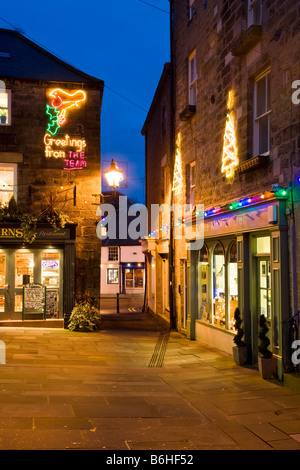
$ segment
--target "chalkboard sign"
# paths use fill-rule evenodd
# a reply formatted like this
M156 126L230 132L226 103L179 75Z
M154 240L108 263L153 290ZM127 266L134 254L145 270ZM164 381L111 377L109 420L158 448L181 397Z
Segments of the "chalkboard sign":
M46 294L46 317L49 318L57 318L58 316L58 291L54 289L47 289Z
M43 318L45 316L46 296L46 289L43 285L39 284L30 284L23 287L23 319L26 314L40 314L39 318L42 314Z

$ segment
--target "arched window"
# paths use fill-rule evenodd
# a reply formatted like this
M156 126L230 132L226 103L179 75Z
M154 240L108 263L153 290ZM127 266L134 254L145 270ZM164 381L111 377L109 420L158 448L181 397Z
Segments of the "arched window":
M213 306L212 315L213 324L214 324L220 327L225 328L226 324L225 311L225 260L224 251L222 246L220 242L218 242L215 247L213 251L212 260L212 285L213 289L212 296L212 302Z
M235 310L238 306L238 277L237 254L237 242L234 242L230 248L228 262L228 295L229 309L228 308L229 315L228 328L233 331L234 328L234 314Z
M198 318L207 321L209 320L208 315L209 310L208 287L208 263L209 259L208 254L208 250L204 244L199 252L198 275L198 283L199 293L198 291L199 305Z

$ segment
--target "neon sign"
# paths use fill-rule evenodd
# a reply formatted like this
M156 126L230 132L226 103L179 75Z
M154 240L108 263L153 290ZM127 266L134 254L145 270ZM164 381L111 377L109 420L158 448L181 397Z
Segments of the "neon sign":
M239 164L237 148L236 143L236 138L233 118L232 115L233 100L232 91L229 92L227 107L227 116L225 129L223 146L222 165L222 173L225 172L226 178L231 178L234 174L234 170Z
M48 117L47 131L51 133L52 135L56 135L58 131L67 121L67 115L71 109L78 108L86 99L86 93L81 90L74 91L73 94L61 89L57 88L49 91L50 103L46 105L46 113Z

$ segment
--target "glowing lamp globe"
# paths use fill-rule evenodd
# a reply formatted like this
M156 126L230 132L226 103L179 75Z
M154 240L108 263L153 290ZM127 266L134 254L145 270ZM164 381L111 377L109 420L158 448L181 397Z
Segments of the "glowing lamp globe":
M119 170L116 164L112 158L112 160L111 165L109 169L104 172L104 174L107 180L109 187L113 188L114 189L117 187L119 187L120 183L123 178L123 171Z

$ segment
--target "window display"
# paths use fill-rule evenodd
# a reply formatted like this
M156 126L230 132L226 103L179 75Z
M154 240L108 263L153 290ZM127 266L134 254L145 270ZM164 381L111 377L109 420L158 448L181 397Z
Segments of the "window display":
M118 278L119 276L119 269L115 268L110 268L108 269L107 270L107 284L118 284L119 280Z
M25 275L29 275L30 281L30 283L33 283L33 275L34 261L34 257L33 253L27 252L19 252L15 254L15 287L18 288L23 287L23 276Z
M198 318L205 321L209 321L209 315L208 317L209 312L208 285L208 273L209 269L208 260L208 253L207 249L204 245L200 251L198 271L199 291L199 305Z
M213 286L213 324L225 328L225 265L225 261L224 252L222 247L220 243L218 242L214 249L212 262L213 264L212 268Z
M228 327L230 330L234 330L234 313L238 305L238 279L237 256L237 244L238 243L234 242L231 247L230 251L228 269L229 294L228 298L229 302L229 312Z
M59 287L59 272L60 264L59 253L55 252L42 252L42 284L48 287Z

